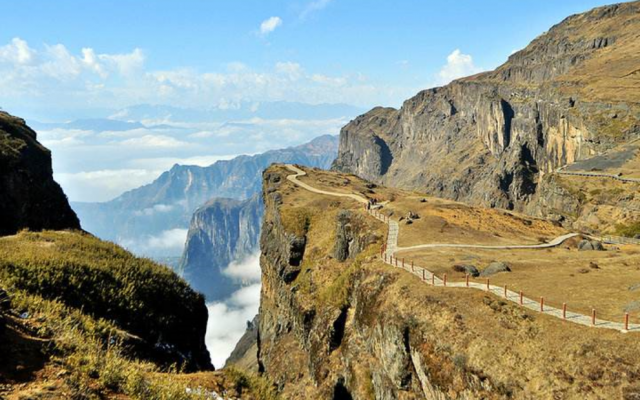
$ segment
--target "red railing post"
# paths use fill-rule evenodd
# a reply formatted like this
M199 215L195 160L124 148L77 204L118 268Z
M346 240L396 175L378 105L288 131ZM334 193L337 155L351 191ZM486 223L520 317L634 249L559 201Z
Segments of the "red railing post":
M469 276L470 278L469 274L466 274L466 287L469 287Z
M486 285L487 291L490 291L490 281L488 278L486 281Z
M403 256L402 261L402 267L404 270L405 266L405 260Z
M540 300L540 312L544 312L544 297L541 297Z
M565 319L566 319L566 315L567 305L566 303L563 303L562 314L562 318Z
M443 276L443 286L445 286L446 288L447 280L447 275L446 272Z
M523 291L520 291L519 294L519 301L520 305L523 305Z
M426 270L424 269L422 269L422 280L425 281L426 281Z
M627 331L628 331L629 325L629 313L625 313L624 326L624 330Z
M432 272L431 274L431 282L432 286L435 286L435 276Z
M412 259L411 264L411 271L414 272L414 262Z
M592 309L592 325L596 325L596 310L594 309Z
M507 295L507 285L505 285L504 288L504 296L505 298L509 297Z
M387 263L387 255L385 254L383 255L384 259L384 262Z

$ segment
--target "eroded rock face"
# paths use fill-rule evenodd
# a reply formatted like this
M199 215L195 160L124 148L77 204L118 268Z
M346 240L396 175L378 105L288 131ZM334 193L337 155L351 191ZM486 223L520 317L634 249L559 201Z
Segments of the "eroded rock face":
M592 156L640 136L640 93L636 89L638 76L629 65L640 65L640 53L630 50L640 27L640 3L634 2L600 8L568 18L539 37L523 50L513 54L505 64L493 71L455 81L446 86L423 91L405 102L400 109L376 108L350 122L341 130L339 154L333 165L334 170L352 173L377 183L426 191L434 195L488 206L520 210L536 215L551 211L549 206L559 202L553 185L541 185L544 176L560 167ZM632 74L626 83L631 89L624 94L614 88L623 85L609 74L619 68L621 75ZM574 204L560 204L559 211L579 207Z
M25 121L0 111L0 235L13 234L22 229L38 230L49 229L53 230L72 229L80 229L80 223L76 215L69 205L67 199L60 186L54 181L51 163L51 153L37 141L36 133L26 125Z
M336 222L336 237L334 249L334 257L341 262L350 259L354 259L366 246L374 241L370 234L363 228L363 222L361 216L357 215L345 210L338 214Z
M208 202L197 210L192 217L179 269L194 289L204 294L208 301L218 301L226 298L245 284L251 283L233 279L223 274L223 269L228 266L231 261L248 256L257 250L260 227L263 211L262 202L258 194L245 201L230 199L214 199Z

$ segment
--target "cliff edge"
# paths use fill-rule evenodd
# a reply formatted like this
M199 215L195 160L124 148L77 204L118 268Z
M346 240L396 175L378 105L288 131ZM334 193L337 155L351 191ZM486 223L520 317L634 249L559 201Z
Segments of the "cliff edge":
M0 235L6 235L13 234L23 229L37 230L50 229L56 230L69 229L80 229L80 223L75 213L70 207L66 197L61 188L53 179L50 151L39 143L35 132L27 126L24 120L13 116L5 112L0 112Z

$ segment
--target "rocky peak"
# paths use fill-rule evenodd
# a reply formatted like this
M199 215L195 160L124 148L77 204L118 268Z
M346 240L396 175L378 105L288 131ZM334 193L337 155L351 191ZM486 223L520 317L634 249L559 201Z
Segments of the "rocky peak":
M0 235L12 234L22 229L38 230L49 229L80 229L80 223L75 213L71 210L66 197L59 185L54 181L51 163L51 152L37 141L37 133L27 126L24 120L13 116L5 112L0 112Z
M637 72L640 61L640 1L598 8L568 18L537 38L527 47L511 56L507 62L495 70L455 81L446 86L422 91L404 102L400 109L376 108L350 122L341 130L339 154L333 165L334 170L352 173L375 182L404 188L425 190L435 195L489 206L527 210L539 201L538 188L545 175L559 168L604 152L640 136L640 76Z

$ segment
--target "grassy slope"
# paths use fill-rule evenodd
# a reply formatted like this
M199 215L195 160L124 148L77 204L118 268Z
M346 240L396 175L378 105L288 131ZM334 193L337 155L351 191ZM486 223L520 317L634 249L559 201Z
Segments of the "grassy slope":
M137 359L130 349L140 340L135 334L143 336L168 329L181 317L178 308L187 307L201 296L189 289L185 282L168 269L145 259L135 257L118 246L81 233L48 231L39 233L23 232L15 236L0 238L0 286L7 288L13 297L13 309L9 316L7 334L0 339L0 353L5 360L0 367L0 397L17 398L24 395L51 398L107 398L182 399L201 398L196 394L187 394L187 388L228 393L233 397L243 393L243 398L273 398L270 387L262 381L235 371L182 374L174 368L159 368L157 364Z

